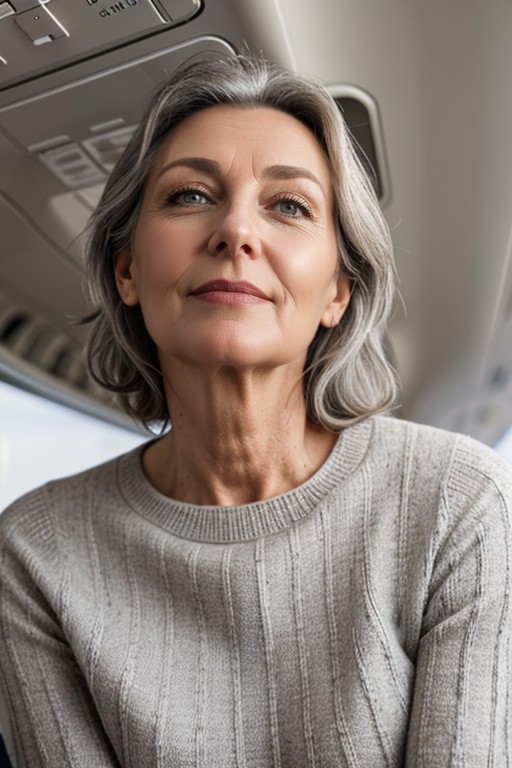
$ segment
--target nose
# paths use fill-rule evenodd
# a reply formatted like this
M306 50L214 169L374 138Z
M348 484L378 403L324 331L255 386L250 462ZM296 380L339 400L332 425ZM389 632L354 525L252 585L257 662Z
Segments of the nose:
M215 256L222 255L232 258L244 257L254 259L260 257L262 248L256 220L256 214L250 211L247 204L240 203L230 206L226 211L220 211L214 231L208 243L208 249L210 254Z

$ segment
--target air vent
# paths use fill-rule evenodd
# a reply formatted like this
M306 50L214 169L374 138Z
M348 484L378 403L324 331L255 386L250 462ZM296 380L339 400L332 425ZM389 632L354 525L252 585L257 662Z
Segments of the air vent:
M66 186L72 189L76 189L97 184L105 180L105 175L78 144L69 144L40 154L40 159Z
M118 129L84 141L83 144L87 151L106 172L110 173L129 141L132 135L135 130L136 126L131 126Z
M386 205L390 202L391 194L390 183L378 110L376 103L368 93L354 86L348 85L333 85L328 88L338 105L353 138L356 150L373 183L375 191L382 206Z
M9 313L2 319L0 315L0 342L1 342L9 346L13 338L15 338L20 328L22 328L26 325L30 318L26 313L19 311L14 311L13 313Z
M75 338L55 328L47 321L37 317L0 293L0 380L25 390L135 432L144 433L134 422L115 407L111 395L88 379L83 359L82 346Z
M0 353L2 347L26 362L80 389L93 389L87 377L80 344L73 338L54 328L47 322L38 318L17 306L10 305L6 300L0 297Z

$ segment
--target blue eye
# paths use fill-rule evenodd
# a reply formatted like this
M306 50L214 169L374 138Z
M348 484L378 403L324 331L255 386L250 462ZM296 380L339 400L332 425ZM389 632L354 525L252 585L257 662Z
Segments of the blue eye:
M291 197L284 197L277 200L274 204L274 208L285 217L294 218L306 217L307 218L311 217L312 213L310 208L304 200Z
M173 191L166 199L166 204L171 205L193 206L202 205L210 202L209 198L199 189L191 188L186 188Z
M284 215L291 216L296 216L302 213L301 207L298 204L291 201L286 200L278 203L277 206Z
M200 204L207 201L205 195L200 192L196 190L186 190L188 191L183 191L179 194L179 198L185 203L192 204Z

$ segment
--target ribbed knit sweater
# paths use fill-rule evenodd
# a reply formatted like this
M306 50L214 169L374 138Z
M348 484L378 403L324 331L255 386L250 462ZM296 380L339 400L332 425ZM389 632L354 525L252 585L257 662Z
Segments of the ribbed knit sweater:
M472 766L504 768L512 764L511 639L511 469L489 449L467 438L385 417L376 417L344 430L327 462L305 484L277 498L238 507L201 507L170 500L155 491L143 474L140 448L102 466L43 487L20 500L0 517L0 668L12 720L17 766L165 768L351 768Z

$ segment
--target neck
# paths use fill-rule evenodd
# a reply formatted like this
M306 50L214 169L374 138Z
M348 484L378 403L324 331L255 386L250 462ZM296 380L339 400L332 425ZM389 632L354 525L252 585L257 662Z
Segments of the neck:
M300 376L292 381L289 372L238 371L219 369L208 374L180 376L173 372L172 387L168 387L167 398L172 420L172 430L163 438L151 446L144 454L144 468L152 484L163 494L189 503L232 506L270 498L298 486L310 477L326 459L333 447L336 437L326 430L311 423L307 416Z

